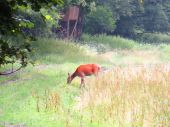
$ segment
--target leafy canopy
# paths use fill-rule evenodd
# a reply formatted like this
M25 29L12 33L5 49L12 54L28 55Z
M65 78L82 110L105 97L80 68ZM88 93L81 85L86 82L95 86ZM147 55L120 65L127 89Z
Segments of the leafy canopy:
M27 35L28 34L24 34L23 29L26 28L33 28L34 24L17 13L20 10L24 9L28 9L28 8L32 10L40 13L44 19L49 19L49 16L44 16L42 15L40 10L41 8L52 9L58 6L62 6L65 2L62 0L0 0L0 67L1 69L2 65L9 64L13 64L19 61L20 67L14 71L12 67L12 71L7 73L2 73L1 71L0 75L3 75L10 74L26 66L30 61L28 57L30 52L31 52L30 40L32 40L32 37ZM13 43L8 37L13 36L17 36L20 35L24 38L24 41L22 45L16 44L15 46Z
M107 33L113 31L115 28L115 21L112 15L112 13L110 9L108 7L104 6L97 6L95 11L93 11L88 14L85 19L85 25L88 27L85 27L85 32L91 33L92 34Z

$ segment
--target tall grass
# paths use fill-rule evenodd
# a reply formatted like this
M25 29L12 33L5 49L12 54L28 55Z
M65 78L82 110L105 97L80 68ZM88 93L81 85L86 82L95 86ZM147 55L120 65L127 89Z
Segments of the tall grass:
M162 59L163 60L170 61L170 45L162 44L160 46L159 44L160 56Z
M35 52L33 55L33 59L39 60L36 62L48 63L52 63L59 64L67 62L81 62L94 61L92 62L99 61L97 62L102 61L101 59L99 60L94 56L93 58L92 54L94 54L88 50L85 46L81 46L81 45L72 41L55 39L49 39L43 38L39 39L35 42L33 44Z
M106 127L115 126L120 126L127 127L125 126L146 127L159 127L157 126L168 127L170 124L169 120L170 116L169 106L170 102L170 96L169 92L170 88L170 66L166 65L156 65L154 66L142 66L136 67L132 66L121 68L117 67L100 76L98 80L94 79L92 80L88 80L88 90L84 92L78 102L78 107L85 111L89 112L90 115L93 122Z
M99 35L96 35L92 36L87 34L83 34L81 39L88 44L89 43L91 43L100 44L98 45L102 44L106 46L111 48L112 49L133 49L134 46L138 44L135 41L128 39L123 38L119 36L111 36L103 34Z
M79 47L81 46L74 44L76 43L64 41L61 40L49 39L42 38L44 39L39 39L33 44L35 51L34 57L39 60L43 62L56 63L61 63L66 61L70 62L74 62L80 60L81 60L82 57L86 57L87 56L85 48Z

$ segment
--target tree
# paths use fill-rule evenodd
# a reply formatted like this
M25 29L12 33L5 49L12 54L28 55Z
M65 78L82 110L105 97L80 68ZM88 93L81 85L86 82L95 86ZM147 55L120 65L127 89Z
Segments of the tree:
M139 25L142 25L137 22L140 20L138 20L141 15L142 14L144 10L142 1L138 0L127 0L129 1L121 0L98 0L98 4L100 5L104 5L108 7L112 12L112 14L115 20L116 24L116 29L111 33L129 37L133 37L135 33L136 29L140 29L141 26Z
M170 21L170 1L169 0L165 0L164 4L163 2L162 5L162 9L165 13L168 18L169 23Z
M146 31L151 32L165 32L169 31L170 26L168 17L167 16L163 9L162 5L157 3L155 5L153 4L146 4L145 7L145 13L143 17L145 18L143 18L144 20L143 19L144 26Z
M48 8L52 9L56 6L60 6L63 5L63 0L1 0L0 3L0 67L1 69L2 65L9 64L13 64L17 62L18 61L20 65L17 69L14 70L13 67L11 71L6 73L1 72L0 75L5 75L13 73L19 70L24 67L26 67L29 62L30 64L30 60L28 58L29 54L31 51L31 46L29 42L32 38L31 36L27 36L23 31L23 28L33 27L34 26L31 21L24 19L22 16L18 15L17 16L17 11L23 8L29 8L37 12L40 12L41 14L40 9L43 8ZM22 45L16 44L15 46L9 38L11 36L21 36L24 38L24 42ZM45 18L42 13L42 16L45 20Z
M93 11L86 15L85 20L85 32L93 34L108 33L114 31L115 27L115 21L112 15L112 13L110 9L108 7L104 6L97 6L95 11Z
M169 32L170 30L170 11L169 9L170 5L170 1L168 0L126 0L128 1L122 0L98 0L98 4L100 5L104 5L108 7L112 10L113 17L115 18L116 22L116 28L113 34L117 34L123 36L133 38L139 33L148 32Z

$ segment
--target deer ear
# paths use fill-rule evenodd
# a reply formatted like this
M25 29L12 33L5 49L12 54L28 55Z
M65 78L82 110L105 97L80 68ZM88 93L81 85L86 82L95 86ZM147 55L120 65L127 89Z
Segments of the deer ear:
M68 71L68 76L70 76L70 73Z

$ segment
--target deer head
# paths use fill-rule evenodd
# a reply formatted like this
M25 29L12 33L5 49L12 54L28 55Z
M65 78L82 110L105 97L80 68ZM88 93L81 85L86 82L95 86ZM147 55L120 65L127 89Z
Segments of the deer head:
M71 75L72 74L68 73L67 84L70 84L72 80Z

